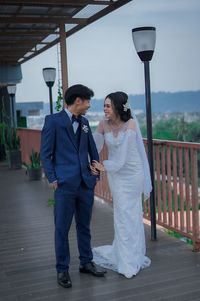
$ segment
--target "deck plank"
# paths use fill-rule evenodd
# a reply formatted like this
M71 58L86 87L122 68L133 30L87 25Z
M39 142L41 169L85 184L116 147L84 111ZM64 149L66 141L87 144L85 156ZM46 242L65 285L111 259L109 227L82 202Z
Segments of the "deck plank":
M48 199L53 198L53 192L46 180L30 182L27 177L24 169L20 170L10 171L5 163L0 163L0 291L0 301L27 301L31 300L56 301L66 300L75 301L100 301L165 300L170 301L199 300L200 254L192 252L192 247L177 239L169 236L159 229L158 234L158 242L150 241L150 227L145 224L145 230L147 246L147 255L152 259L152 265L139 273L136 277L129 279L109 270L105 278L96 278L90 275L79 274L78 270L79 266L78 254L74 221L70 233L70 240L71 258L70 273L73 285L72 289L65 289L57 285L56 280L54 248L54 242L53 207L48 205ZM95 201L91 227L93 246L112 243L113 237L113 211L111 206Z

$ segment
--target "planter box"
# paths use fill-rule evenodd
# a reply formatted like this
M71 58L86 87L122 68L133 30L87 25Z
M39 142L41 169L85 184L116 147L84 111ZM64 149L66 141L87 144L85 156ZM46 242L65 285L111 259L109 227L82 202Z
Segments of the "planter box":
M22 168L21 151L19 150L10 150L12 151L7 151L8 163L9 169L20 169Z
M29 178L29 180L33 181L34 180L41 180L42 176L42 168L28 168L27 170Z

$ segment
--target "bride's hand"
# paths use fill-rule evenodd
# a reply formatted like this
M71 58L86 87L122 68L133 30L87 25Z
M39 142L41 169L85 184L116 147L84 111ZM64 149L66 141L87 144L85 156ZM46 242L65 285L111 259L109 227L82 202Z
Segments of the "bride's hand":
M100 171L105 171L105 169L103 165L104 164L102 164L99 162L95 160L92 161L92 166L96 167L94 168Z

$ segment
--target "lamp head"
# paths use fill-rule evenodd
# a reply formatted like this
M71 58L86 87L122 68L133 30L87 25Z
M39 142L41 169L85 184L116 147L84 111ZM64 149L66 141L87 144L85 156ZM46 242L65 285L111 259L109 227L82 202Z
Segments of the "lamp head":
M7 86L7 90L9 94L10 95L15 95L16 91L16 85L9 85Z
M156 39L156 28L154 27L140 27L132 29L132 36L134 45L138 55L143 62L151 60L154 52Z
M47 68L43 68L43 76L46 83L48 87L52 87L54 84L56 76L56 68L53 68L49 67Z

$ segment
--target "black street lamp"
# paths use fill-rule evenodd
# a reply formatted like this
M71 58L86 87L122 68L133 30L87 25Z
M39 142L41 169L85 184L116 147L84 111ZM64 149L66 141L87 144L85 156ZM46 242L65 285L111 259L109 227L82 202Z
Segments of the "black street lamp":
M11 123L11 127L16 127L16 117L15 102L16 86L17 85L11 85L7 86L8 93L10 97L10 109Z
M50 106L50 114L53 114L53 109L52 92L52 88L54 84L56 75L56 68L52 68L51 67L47 68L43 68L43 76L46 83L49 88L49 92Z
M155 208L154 181L154 167L153 152L152 129L152 125L151 102L150 81L149 62L152 58L154 51L156 39L156 31L155 27L140 27L132 29L133 42L138 55L143 63L144 63L145 83L146 108L146 116L147 130L148 152L148 156L150 168L151 177L152 185L152 191L150 195L150 203L151 225L151 240L157 240L156 225L156 212Z

